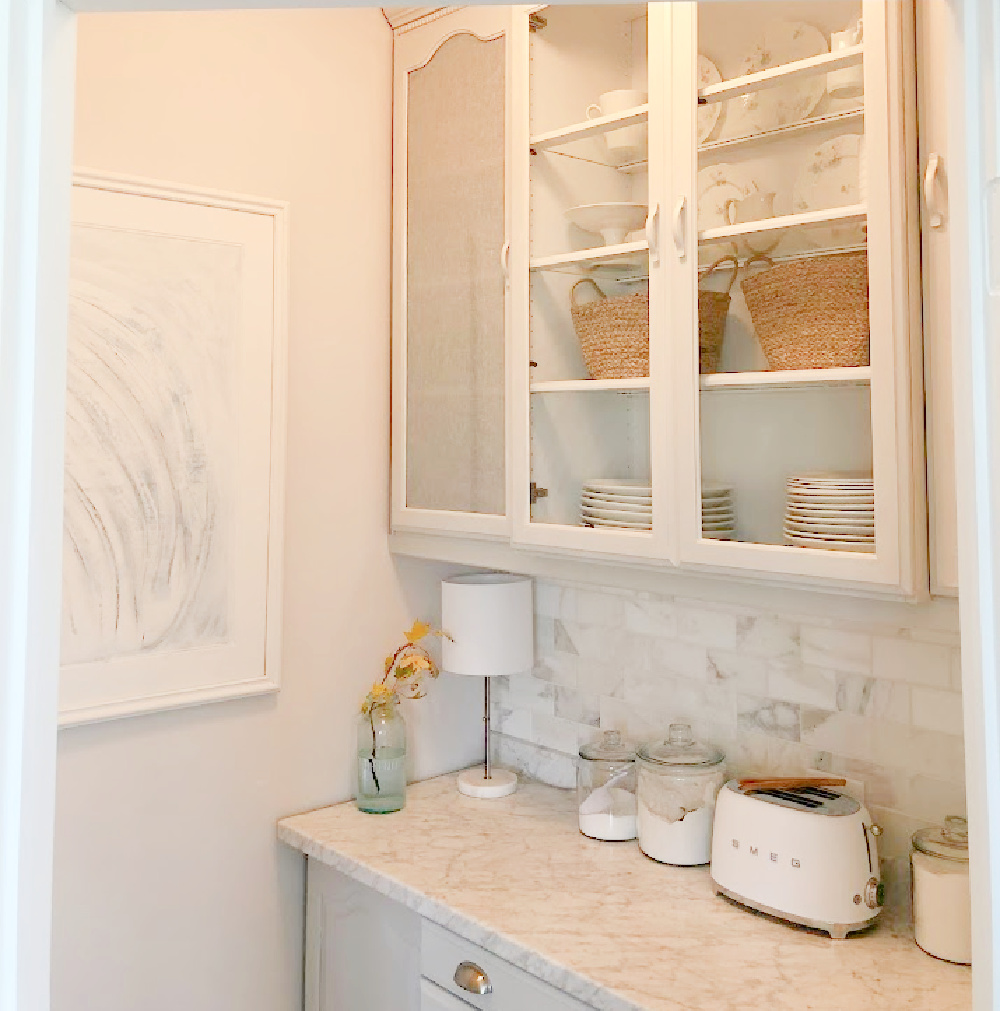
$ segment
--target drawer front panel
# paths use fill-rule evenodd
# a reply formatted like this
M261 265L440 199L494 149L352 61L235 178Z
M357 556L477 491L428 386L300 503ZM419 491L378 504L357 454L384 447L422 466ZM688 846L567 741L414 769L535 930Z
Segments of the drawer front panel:
M471 1007L496 1011L592 1011L589 1006L528 974L479 946L425 919L422 924L421 947L421 975ZM459 987L455 981L456 970L462 962L472 962L487 974L493 993L481 995L472 994Z
M420 982L420 1011L466 1011L474 1006L453 996L440 987L426 979L422 978Z

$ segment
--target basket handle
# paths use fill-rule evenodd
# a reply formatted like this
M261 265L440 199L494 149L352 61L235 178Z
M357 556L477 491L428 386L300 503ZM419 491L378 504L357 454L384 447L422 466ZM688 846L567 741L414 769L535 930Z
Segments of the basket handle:
M725 292L730 293L739 271L739 262L737 256L730 254L721 257L712 263L703 273L700 280L703 280L724 263L731 264L732 271Z
M592 278L586 277L576 282L573 286L570 292L570 297L571 305L575 307L578 305L576 293L579 286L587 283L591 284L597 291L601 299L606 299L606 295L600 288Z
M761 263L766 265L768 269L772 269L775 266L773 260L765 254L755 254L746 260L743 270L748 271L750 267L756 263Z

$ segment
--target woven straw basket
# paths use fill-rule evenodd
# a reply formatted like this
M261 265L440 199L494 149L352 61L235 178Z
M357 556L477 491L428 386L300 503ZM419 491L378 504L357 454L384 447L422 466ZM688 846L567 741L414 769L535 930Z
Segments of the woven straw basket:
M576 282L570 292L571 314L586 366L592 379L637 378L649 376L649 295L644 291L608 298L595 282L588 277ZM577 289L584 284L591 284L601 297L585 303L577 303Z
M863 366L869 364L868 276L867 252L836 254L774 264L765 256L754 257L746 263L766 263L769 270L745 277L741 285L757 337L771 370L808 369Z
M702 375L719 372L726 323L731 299L730 293L739 269L739 262L735 256L723 256L710 265L702 276L702 281L723 264L731 264L732 272L725 291L698 291L699 342L699 370Z

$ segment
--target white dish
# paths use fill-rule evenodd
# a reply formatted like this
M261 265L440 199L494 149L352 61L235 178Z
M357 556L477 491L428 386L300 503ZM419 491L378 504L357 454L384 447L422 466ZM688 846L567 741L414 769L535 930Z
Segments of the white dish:
M703 144L712 133L718 122L722 109L722 102L714 102L699 107L697 115L697 141L699 145ZM698 54L698 89L721 82L722 78L717 66L710 60L702 54Z
M584 491L581 498L597 503L603 502L633 505L651 506L652 502L651 496L639 496L617 495L610 493L603 493Z
M650 507L632 506L628 504L606 503L607 502L597 503L586 500L581 500L581 509L585 510L591 513L599 513L605 511L614 511L628 514L635 517L642 518L647 518L652 516L652 510Z
M874 511L874 500L872 496L859 495L855 496L816 496L787 497L787 507L803 507L817 509L844 509L866 510Z
M874 541L834 541L810 538L785 533L785 541L792 546L829 550L850 551L862 553L874 553Z
M789 475L787 481L792 482L821 482L825 483L858 482L873 483L873 475L870 471L866 472L858 471L846 471L842 472L830 471L825 472L821 471Z
M856 134L844 134L821 144L810 152L794 184L792 200L793 212L797 213L856 204L860 202L862 138Z
M875 538L874 527L862 524L841 524L831 523L827 524L815 522L801 523L786 519L784 526L784 531L807 536L830 536L838 538L863 540Z
M651 531L651 523L640 523L610 520L590 519L584 518L581 525L597 528L620 529Z
M604 202L577 206L569 209L565 213L570 222L586 232L601 234L606 245L615 245L624 242L627 234L643 225L646 219L648 211L647 205L638 203L618 202Z
M583 489L587 491L603 492L646 497L651 496L651 485L646 481L635 479L592 479L584 482Z
M803 523L824 523L828 522L841 523L864 523L870 526L875 526L875 513L870 509L843 510L839 509L805 510L791 508L786 511L786 517L791 520L798 520Z
M775 87L753 91L729 101L727 111L728 133L732 136L742 136L801 121L814 111L826 91L826 74L808 74ZM776 19L770 22L741 64L737 76L744 76L810 57L829 52L828 40L818 29L806 23Z
M729 486L704 482L701 489L702 498L728 497L732 495L733 488Z
M624 510L596 508L581 505L581 514L589 518L602 519L631 522L651 522L651 512L644 514Z
M734 531L719 531L703 530L702 534L704 538L709 539L732 541L738 539Z

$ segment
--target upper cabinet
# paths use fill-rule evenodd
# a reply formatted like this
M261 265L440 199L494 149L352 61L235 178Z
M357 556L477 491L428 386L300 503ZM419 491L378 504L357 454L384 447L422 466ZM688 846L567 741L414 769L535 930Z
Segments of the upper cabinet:
M508 181L509 39L510 8L467 8L397 34L394 49L393 464L393 524L395 528L505 536L507 532L506 406Z
M469 176L472 154L456 151L467 105L479 116L486 74L478 70L474 97L449 87L423 126L413 120L416 83L456 42L450 18L498 17L498 8L452 14L421 29L435 57L403 55L416 33L397 40L395 495L397 528L445 518L437 529L486 532L465 496L500 475L502 422L490 425L478 385L506 324L508 503L511 539L519 548L914 595L927 579L912 7L876 0L734 0L728 3L589 4L509 8L508 231L483 235L481 270L463 229L487 229L492 217ZM507 270L507 316L467 317L463 300L476 291L489 306ZM417 320L415 280L425 269L428 322ZM400 171L400 136L407 140L409 187ZM463 142L484 143L486 121ZM404 78L410 93L408 112L399 99Z
M903 4L852 0L737 0L684 6L674 13L673 230L670 343L676 350L680 562L914 591L926 579L919 296L919 233L916 212L912 10ZM732 528L712 537L715 502L727 495ZM720 349L713 344L720 299L726 312Z

